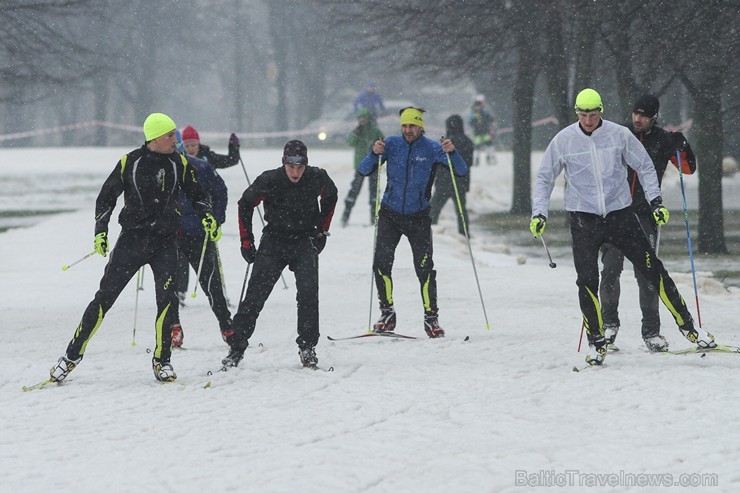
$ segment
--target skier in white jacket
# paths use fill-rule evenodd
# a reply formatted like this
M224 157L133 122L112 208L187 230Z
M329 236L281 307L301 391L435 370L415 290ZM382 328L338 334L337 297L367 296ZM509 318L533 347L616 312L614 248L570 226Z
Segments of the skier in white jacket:
M627 165L635 170L643 187L657 224L666 224L670 214L663 205L655 169L649 156L642 145L626 127L602 119L603 106L600 95L594 90L586 88L576 98L575 110L579 121L561 130L548 145L539 169L534 190L532 219L529 227L535 237L543 233L546 226L550 197L557 177L564 171L566 183L565 194L565 208L569 212L573 254L576 271L579 301L589 342L589 351L585 359L591 365L602 365L606 354L606 346L598 297L599 277L598 258L600 246L604 243L614 244L652 284L658 292L662 301L674 317L680 331L687 339L701 347L717 346L712 335L700 328L695 328L692 317L675 285L651 246L630 206L631 196L627 180Z

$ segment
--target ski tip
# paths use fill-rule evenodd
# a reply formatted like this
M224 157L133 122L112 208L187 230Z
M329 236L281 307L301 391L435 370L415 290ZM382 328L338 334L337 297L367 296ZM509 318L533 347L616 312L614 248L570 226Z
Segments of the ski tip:
M572 371L575 372L580 372L579 368L577 366L573 366Z
M211 388L212 384L211 380L210 382L209 380L203 387L203 389L206 389Z
M464 341L469 341L470 337L469 339L469 336L465 336Z

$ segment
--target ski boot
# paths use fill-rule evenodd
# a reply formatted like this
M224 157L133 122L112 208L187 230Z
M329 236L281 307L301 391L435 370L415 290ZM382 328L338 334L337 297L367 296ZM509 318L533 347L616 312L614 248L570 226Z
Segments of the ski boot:
M71 371L75 369L77 365L81 362L82 356L75 360L70 359L65 356L60 357L55 366L50 369L50 380L53 382L62 382L68 375Z
M243 359L246 348L241 348L231 347L231 348L227 356L222 360L222 364L225 369L238 367L238 365L241 361Z
M717 346L713 335L701 328L695 328L692 321L688 323L679 327L679 330L686 339L695 344L700 348L713 348Z
M378 333L393 333L395 329L396 325L396 314L393 305L390 305L386 307L381 307L381 315L377 323L373 324L373 332Z
M656 334L656 335L643 338L646 346L650 352L664 352L668 351L669 344L665 338L661 334Z
M176 380L177 376L174 371L172 366L169 362L159 361L154 358L152 360L152 366L155 378L159 381L164 383L173 382Z
M596 339L593 343L589 342L589 349L585 361L590 365L602 365L605 359L606 355L606 341L604 337L599 337L601 338Z
M604 335L606 342L606 346L608 350L618 351L619 349L615 344L615 340L619 330L620 326L614 323L605 323L603 326Z
M432 338L444 337L445 332L440 326L438 320L438 315L436 311L425 313L424 325L424 329L428 336Z
M299 354L303 367L317 369L318 360L314 348L310 347L308 348L299 349Z

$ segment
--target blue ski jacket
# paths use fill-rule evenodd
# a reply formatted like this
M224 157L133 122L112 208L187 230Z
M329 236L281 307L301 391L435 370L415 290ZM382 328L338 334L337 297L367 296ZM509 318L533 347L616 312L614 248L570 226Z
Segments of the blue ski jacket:
M189 155L185 155L188 162L196 172L198 187L210 196L212 204L214 217L220 226L226 221L227 193L227 188L223 180L215 171L209 162ZM203 237L205 233L200 216L195 211L191 203L184 194L180 194L182 236L196 236Z
M423 136L409 144L401 135L387 137L383 154L379 157L382 163L387 162L387 184L382 199L383 204L398 213L405 215L414 214L429 208L432 187L437 166L448 166L447 157L440 143ZM359 167L360 174L368 176L377 170L379 156L371 151L362 161ZM463 177L468 174L468 166L457 150L449 154L455 174Z

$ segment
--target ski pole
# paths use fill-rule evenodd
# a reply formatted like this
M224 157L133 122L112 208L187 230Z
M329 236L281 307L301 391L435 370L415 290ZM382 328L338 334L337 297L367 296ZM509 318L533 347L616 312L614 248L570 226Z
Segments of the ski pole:
M579 340L577 353L578 351L580 353L583 336L585 325L585 321L583 321L582 324Z
M135 340L138 310L139 291L143 290L143 275L144 265L137 271L137 277L135 298L134 317L132 340L131 346L136 346Z
M369 316L368 331L372 333L372 310L373 302L374 280L375 273L374 270L374 263L377 244L378 228L379 205L380 197L380 169L382 165L382 154L378 156L378 164L376 186L376 196L374 214L373 252L370 281L370 289Z
M197 295L197 288L200 282L200 278L202 271L204 260L205 255L209 239L209 233L207 231L205 235L201 254L198 268L196 281L193 292L190 297L195 298Z
M249 272L251 264L248 263L245 275L241 292L239 300L240 300L239 305L244 300L245 292L247 285L247 281L249 276Z
M685 223L687 234L687 240L691 267L697 314L698 324L701 329L702 327L698 293L693 255L693 251L690 232L688 217L686 197L683 178L681 158L680 151L676 151L677 159L677 166L679 173L683 204L683 208Z
M242 168L245 175L246 181L247 179L248 186L251 186L251 181L248 176L245 165L240 155L239 160ZM263 230L265 226L265 222L261 212L258 205L256 208L263 228ZM281 279L285 288L287 291L288 287L287 282L286 282L283 274L281 271Z
M488 319L485 305L480 285L471 245L459 193L452 164L449 153L445 153L447 158L450 173L457 203L458 209L461 219L473 270L478 291L486 324L486 328L490 330L490 324ZM440 140L444 140L443 136Z
M545 242L543 234L538 235L540 236L543 246L544 247L548 257L549 261L549 267L552 268L556 268L556 263L553 262L551 255L547 246Z
M661 226L657 225L656 239L655 244L655 253L656 257L658 256L660 244Z
M74 266L80 263L90 257L96 254L96 251L93 251L68 265L64 265L61 267L63 271L65 271Z

